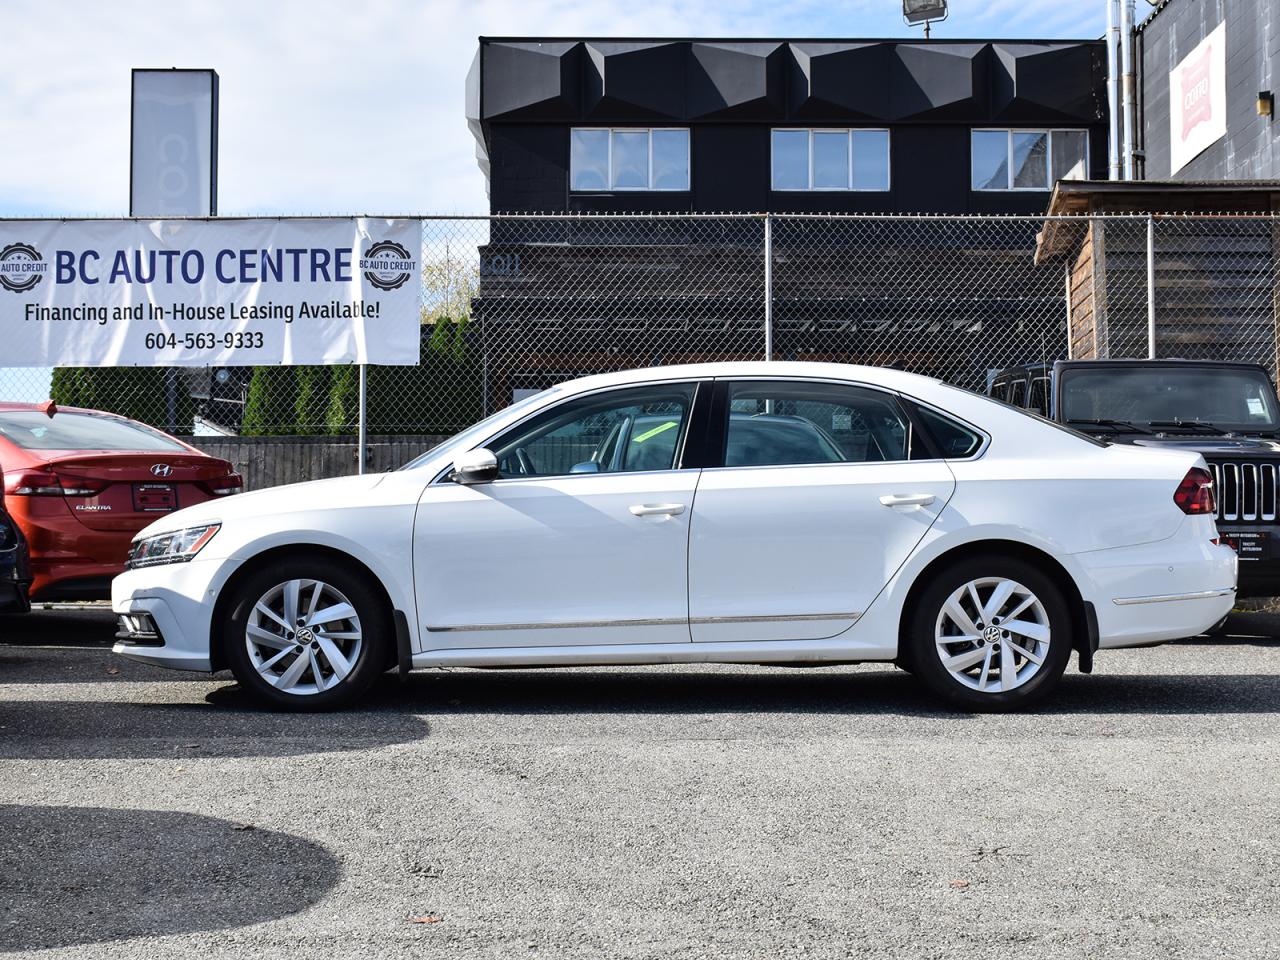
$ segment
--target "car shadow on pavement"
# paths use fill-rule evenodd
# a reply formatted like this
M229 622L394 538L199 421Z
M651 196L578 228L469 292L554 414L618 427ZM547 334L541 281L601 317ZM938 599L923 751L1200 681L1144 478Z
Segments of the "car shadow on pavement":
M213 691L204 702L168 703L145 702L48 700L0 702L0 759L186 759L244 757L280 757L365 750L422 740L430 734L428 721L406 710L366 709L357 725L348 713L307 714L304 721L292 721L296 714L273 714L255 705L232 684Z
M313 906L337 884L342 874L338 860L322 846L295 836L190 813L86 807L0 805L0 861L5 865L0 881L4 902L0 930L0 951L7 952L88 945L139 937L222 930L278 919Z
M797 669L793 674L761 669L760 673L696 671L679 673L638 668L605 672L584 668L574 670L467 670L415 673L403 684L388 678L373 690L367 704L381 710L420 710L448 714L550 714L567 713L634 714L761 713L889 714L965 718L973 715L944 706L906 673L897 670ZM1280 675L1081 675L1072 671L1038 713L1153 714L1280 713Z

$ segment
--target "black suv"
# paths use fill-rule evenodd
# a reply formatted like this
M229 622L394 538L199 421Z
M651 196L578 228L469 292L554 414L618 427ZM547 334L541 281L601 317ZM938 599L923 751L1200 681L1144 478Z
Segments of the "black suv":
M3 509L3 500L0 498L0 613L15 612L24 612L29 609L28 592L31 578L27 546L17 526Z
M1255 364L1186 360L1078 360L1003 369L992 380L987 392L993 397L1107 441L1190 450L1202 453L1214 477L1218 505L1217 522L1221 535L1233 545L1240 557L1239 596L1280 596L1280 413L1275 386L1265 368Z

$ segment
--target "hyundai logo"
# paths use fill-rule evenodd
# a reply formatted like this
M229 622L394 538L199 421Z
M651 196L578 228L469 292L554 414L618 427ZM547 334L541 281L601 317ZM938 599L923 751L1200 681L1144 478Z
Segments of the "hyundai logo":
M172 467L168 464L159 463L152 466L150 472L155 476L161 478L169 477L172 472Z

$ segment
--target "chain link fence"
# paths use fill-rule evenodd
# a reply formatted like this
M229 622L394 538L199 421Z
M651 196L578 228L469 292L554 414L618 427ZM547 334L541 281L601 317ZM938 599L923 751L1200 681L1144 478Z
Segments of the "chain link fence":
M979 391L1002 366L1070 357L1178 357L1251 361L1275 371L1280 303L1280 217L1155 215L1089 217L963 217L875 215L562 215L430 218L423 221L423 319L418 367L367 367L365 419L368 435L436 436L454 432L526 394L575 376L634 367L728 359L794 359L894 365ZM358 433L361 371L348 366L193 369L0 369L0 399L44 400L114 411L179 434L255 437L347 437Z

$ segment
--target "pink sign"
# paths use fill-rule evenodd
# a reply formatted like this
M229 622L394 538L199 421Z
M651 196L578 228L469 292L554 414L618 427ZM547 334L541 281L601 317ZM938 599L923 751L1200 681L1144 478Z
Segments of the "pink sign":
M1213 117L1211 90L1211 63L1213 48L1212 44L1206 44L1200 54L1193 59L1189 58L1180 68L1180 73L1182 96L1182 114L1181 137L1184 142L1197 125L1212 121Z

